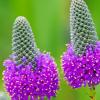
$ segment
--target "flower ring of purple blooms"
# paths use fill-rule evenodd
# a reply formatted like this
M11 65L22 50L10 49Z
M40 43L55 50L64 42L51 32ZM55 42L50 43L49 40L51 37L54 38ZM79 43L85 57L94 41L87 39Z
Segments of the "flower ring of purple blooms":
M59 88L59 85L58 72L56 68L56 65L54 61L50 56L47 52L47 54L42 54L42 53L37 57L36 62L36 68L34 69L33 70L32 65L25 65L21 67L19 68L21 69L18 69L15 63L15 62L10 59L9 59L4 62L4 67L5 65L6 69L3 73L4 77L5 89L6 87L7 93L8 91L11 97L11 100L28 100L29 97L30 99L31 100L38 100L39 97L41 99L39 100L44 100L45 95L49 100L50 100L50 99L53 95L54 97L56 96L56 92Z
M71 45L69 45L67 51L63 54L62 59L62 68L64 72L65 79L67 80L69 85L73 88L80 88L80 87L88 85L90 87L94 86L100 83L100 44L99 40L96 44L96 45L94 49L90 46L87 47L86 52L86 53L80 56L78 56L74 53L73 48Z

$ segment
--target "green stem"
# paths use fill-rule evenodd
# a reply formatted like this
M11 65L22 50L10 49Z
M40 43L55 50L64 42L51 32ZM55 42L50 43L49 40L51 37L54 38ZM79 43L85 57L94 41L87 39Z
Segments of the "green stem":
M95 88L94 85L91 89L90 87L90 100L97 100L95 98L96 90L95 92Z

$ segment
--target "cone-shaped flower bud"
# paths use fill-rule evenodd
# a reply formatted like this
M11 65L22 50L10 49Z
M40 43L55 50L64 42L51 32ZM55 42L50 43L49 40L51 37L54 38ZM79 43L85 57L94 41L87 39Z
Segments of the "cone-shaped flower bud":
M65 78L68 82L69 85L74 88L78 88L82 86L82 85L86 86L87 85L90 87L92 87L100 83L100 42L98 41L97 40L97 36L95 28L89 11L87 6L84 0L73 0L71 1L70 16L70 26L71 34L71 43L68 45L67 50L63 55L62 58L62 68L64 72Z
M13 32L13 53L4 63L5 68L6 68L4 72L3 71L4 79L3 77L4 81L5 87L11 98L11 100L44 100L44 97L47 97L48 99L49 100L52 98L50 97L56 96L56 93L59 88L59 81L57 68L56 64L53 59L50 55L49 53L44 54L39 51L36 46L31 28L29 24L26 19L27 18L22 17L18 17L15 21L14 23Z
M13 26L13 30L12 43L13 57L14 55L13 60L15 60L16 64L26 64L30 62L32 63L33 62L34 64L33 58L34 60L35 55L36 57L39 52L36 46L34 39L32 30L30 25L26 19L27 18L21 17L20 17L16 18L16 19Z
M86 50L87 45L92 45L94 47L96 43L97 39L97 36L93 21L92 20L91 14L90 13L86 4L83 0L72 0L70 10L70 25L71 41L72 45L75 53L79 55L83 54Z

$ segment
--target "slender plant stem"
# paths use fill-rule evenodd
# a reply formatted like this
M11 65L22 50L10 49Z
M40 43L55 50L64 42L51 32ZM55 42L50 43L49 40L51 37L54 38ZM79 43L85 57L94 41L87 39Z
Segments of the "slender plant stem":
M91 97L93 96L89 97L92 99L89 100L95 100L95 97Z
M90 100L96 100L95 97L96 91L95 93L95 88L94 85L91 89L90 87Z

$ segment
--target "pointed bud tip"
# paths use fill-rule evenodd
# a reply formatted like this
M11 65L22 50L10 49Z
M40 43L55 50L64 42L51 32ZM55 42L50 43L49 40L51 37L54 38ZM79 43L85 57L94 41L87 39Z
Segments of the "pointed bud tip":
M19 16L15 19L14 23L13 28L17 28L15 27L20 26L25 27L25 26L30 28L31 29L30 25L27 19L23 16Z
M26 21L27 19L23 16L19 16L15 19L15 23L16 22Z

